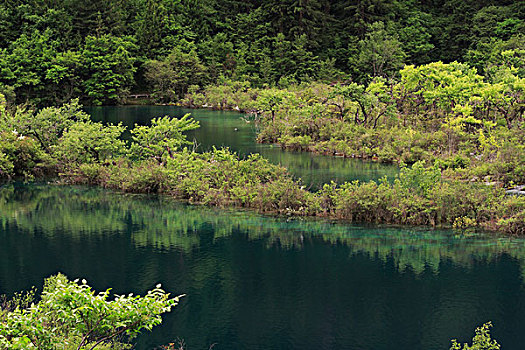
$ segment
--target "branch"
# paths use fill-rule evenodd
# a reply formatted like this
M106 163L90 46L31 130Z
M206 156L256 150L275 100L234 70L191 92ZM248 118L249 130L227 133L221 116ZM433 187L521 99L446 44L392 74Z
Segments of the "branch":
M138 324L140 321L139 319L132 324L128 326L121 329L113 334L100 339L89 349L91 350L95 349L98 345L115 337L130 329L134 326Z
M96 328L106 316L106 314L103 314L101 317L90 331L83 337L81 342L78 347L77 350L80 350L84 343L94 331Z

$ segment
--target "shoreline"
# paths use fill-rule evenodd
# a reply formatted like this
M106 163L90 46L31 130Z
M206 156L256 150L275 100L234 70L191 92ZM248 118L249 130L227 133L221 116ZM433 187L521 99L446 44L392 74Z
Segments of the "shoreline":
M130 193L154 193L209 206L246 208L257 212L290 216L306 216L340 220L348 222L436 227L453 227L459 229L481 228L502 233L521 235L525 234L525 198L507 196L502 189L457 180L445 181L439 168L428 168L420 161L410 167L404 165L393 183L386 181L350 182L326 184L316 192L310 192L284 168L274 165L256 153L242 159L227 149L216 149L202 153L196 153L183 146L189 144L183 132L199 128L199 123L188 114L181 118L153 118L150 126L136 126L132 131L132 143L126 143L120 138L126 128L121 125L106 125L91 121L77 101L63 106L44 110L35 114L27 112L7 120L0 139L0 156L4 151L1 178L41 179L43 175L58 175L61 183L94 185ZM49 118L60 118L60 130L48 123Z

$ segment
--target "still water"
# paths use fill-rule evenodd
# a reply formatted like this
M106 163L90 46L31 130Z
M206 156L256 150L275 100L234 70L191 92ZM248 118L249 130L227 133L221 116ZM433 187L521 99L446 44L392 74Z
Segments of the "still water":
M302 179L305 185L314 190L333 180L340 183L345 181L358 180L362 181L377 180L385 176L393 178L398 170L397 166L380 164L379 163L317 155L305 152L295 152L283 151L279 146L256 143L256 128L253 122L249 123L242 119L243 115L239 113L198 109L199 110L184 109L173 106L122 106L108 107L90 107L86 109L94 120L113 123L121 122L131 129L135 124L144 125L148 124L152 118L167 115L180 117L187 113L191 113L194 118L200 122L200 128L187 134L189 141L195 140L199 150L208 150L214 147L227 147L243 156L252 153L259 153L271 162L286 167L295 176Z
M466 340L472 337L475 327L489 320L495 324L493 333L506 350L522 349L525 342L525 294L523 280L525 269L525 246L523 240L422 229L374 227L310 220L295 220L257 215L249 212L190 206L163 198L114 193L95 188L17 184L0 187L0 294L42 285L43 278L60 271L72 278L85 278L98 290L112 287L115 293L143 293L160 281L165 289L175 294L187 293L179 306L166 316L163 325L137 339L137 349L149 349L182 338L190 349L229 349L381 349L388 350L425 349L448 349L451 337Z
M142 293L160 283L173 294L187 294L179 306L164 318L163 325L137 339L137 350L147 350L182 338L188 349L293 349L418 350L448 349L451 337L465 341L472 338L475 327L489 320L494 322L493 336L508 350L525 348L525 298L525 242L521 239L423 229L350 225L326 221L269 217L236 210L221 210L182 204L166 198L115 193L95 188L58 186L39 184L8 184L0 188L0 294L41 286L44 278L60 271L72 278L86 278L98 291L111 287L115 293ZM190 112L202 124L193 135L202 151L215 146L227 146L243 155L257 151L275 163L285 165L313 189L330 180L374 179L395 174L398 169L377 164L282 151L277 147L256 144L254 125L241 120L239 114L213 111L187 111L174 107L109 107L88 109L94 119L111 122L147 124L151 117L167 114L177 116Z

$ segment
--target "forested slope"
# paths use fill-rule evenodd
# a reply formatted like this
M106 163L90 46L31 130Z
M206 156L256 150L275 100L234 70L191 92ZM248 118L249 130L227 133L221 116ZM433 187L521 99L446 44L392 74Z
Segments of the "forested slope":
M314 80L368 82L375 76L394 78L405 63L418 65L438 61L447 63L458 60L476 68L480 74L498 59L501 52L524 47L525 1L467 0L418 1L412 0L264 0L30 0L1 0L0 6L0 92L16 103L30 102L37 105L56 105L77 97L90 104L117 104L130 92L154 92L161 99L175 100L183 96L191 85L202 86L226 79L249 81L252 86L261 87L265 85L285 87L292 83Z

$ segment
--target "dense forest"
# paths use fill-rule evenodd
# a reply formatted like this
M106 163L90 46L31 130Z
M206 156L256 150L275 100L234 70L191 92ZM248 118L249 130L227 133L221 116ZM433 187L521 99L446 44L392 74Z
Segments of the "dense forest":
M0 90L11 103L30 103L38 106L62 104L77 96L85 104L113 104L121 102L131 92L155 92L158 98L174 101L184 96L187 91L228 79L248 82L254 87L272 86L287 87L291 84L314 80L355 82L365 84L378 76L388 79L397 78L405 63L419 65L439 61L446 63L457 61L467 63L483 75L488 67L498 64L502 53L512 50L512 60L523 60L525 5L524 1L460 0L420 1L408 0L246 0L2 0L0 4Z

